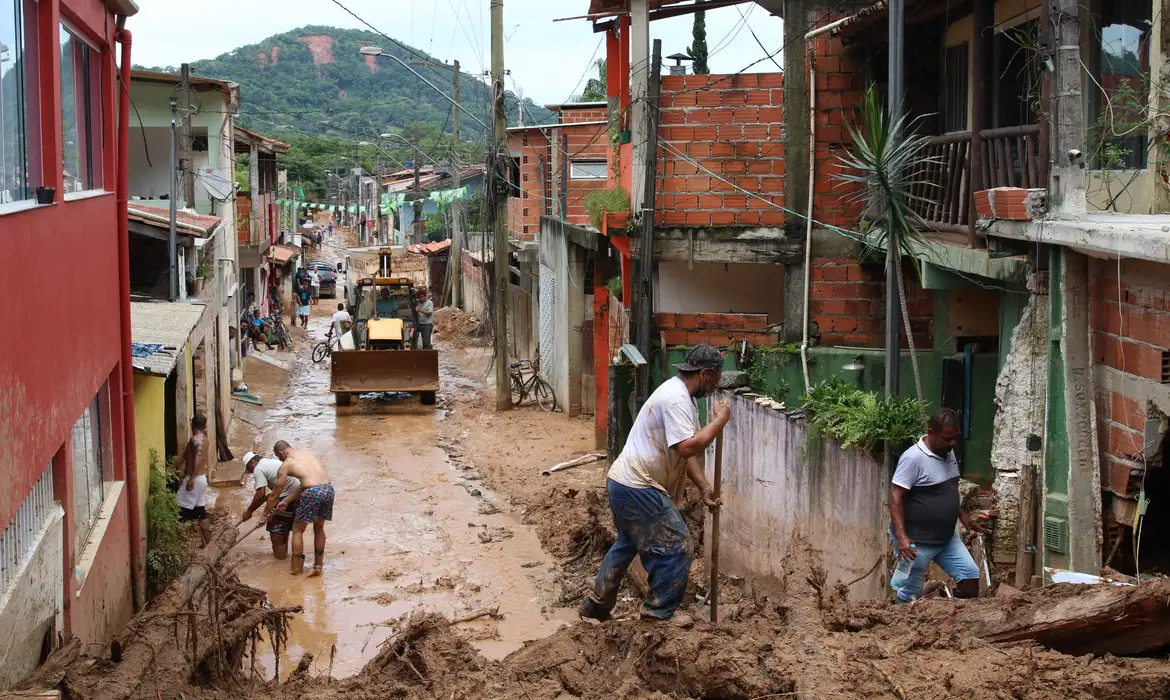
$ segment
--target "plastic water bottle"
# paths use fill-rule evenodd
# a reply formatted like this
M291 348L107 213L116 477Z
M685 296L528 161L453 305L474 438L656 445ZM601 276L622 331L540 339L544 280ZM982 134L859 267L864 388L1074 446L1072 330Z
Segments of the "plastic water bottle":
M900 558L896 566L890 581L891 588L897 593L904 588L909 578L914 561L912 558ZM916 551L916 545L911 543L911 549Z

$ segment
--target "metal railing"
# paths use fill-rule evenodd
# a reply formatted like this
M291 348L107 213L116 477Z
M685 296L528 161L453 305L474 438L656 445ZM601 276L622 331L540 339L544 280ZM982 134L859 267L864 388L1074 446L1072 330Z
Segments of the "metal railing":
M37 538L46 521L53 513L57 507L53 491L52 465L48 465L0 536L0 597L2 597L27 559L32 553L37 542Z

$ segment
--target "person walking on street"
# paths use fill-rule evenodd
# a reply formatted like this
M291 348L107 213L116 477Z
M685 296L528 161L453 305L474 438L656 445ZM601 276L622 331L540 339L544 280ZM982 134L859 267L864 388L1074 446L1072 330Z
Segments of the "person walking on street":
M331 320L333 328L335 341L340 345L340 340L342 336L352 328L352 317L345 309L344 303L340 302L337 305L337 311L332 315Z
M678 506L683 503L687 478L699 488L703 504L713 511L721 505L705 476L700 457L730 420L730 410L725 400L714 403L712 420L701 428L694 399L704 397L716 388L722 375L723 355L714 347L701 343L690 350L683 363L675 365L679 373L655 389L639 412L622 452L608 471L606 487L618 537L601 564L593 589L582 603L580 615L602 621L609 619L623 578L634 557L639 556L649 578L649 590L640 613L643 620L670 620L683 602L692 555L690 534Z
M978 598L980 571L956 530L956 524L961 521L967 530L981 534L986 530L961 508L959 489L960 471L954 452L960 434L958 414L953 409L941 408L930 418L927 435L902 453L893 476L889 505L891 521L891 537L898 560L912 562L908 575L900 578L895 574L891 581L896 590L894 604L913 601L922 592L929 564L933 561L956 582L955 598Z
M272 515L280 511L294 510L291 541L292 545L291 574L296 575L302 574L305 562L304 547L304 532L311 523L314 533L314 563L310 576L322 575L326 541L325 522L332 519L335 492L327 472L315 456L303 450L293 450L287 442L282 440L274 444L274 453L283 461L268 496L266 512ZM289 479L296 477L301 483L287 496L281 496Z
M416 308L418 315L418 327L423 349L432 349L431 341L434 325L434 303L429 299L427 290L424 288L420 290L418 297L419 302Z
M300 319L303 331L307 333L307 325L310 312L310 304L312 297L312 292L307 280L302 282L297 291L297 302L298 300L297 314Z
M207 468L207 418L202 414L196 414L191 421L192 434L184 450L181 463L183 467L182 477L176 498L180 509L180 522L195 523L196 529L202 541L202 547L206 547L212 537L206 511L206 495L208 487Z
M269 489L275 484L282 462L278 459L263 459L254 452L249 452L244 455L245 472L253 475L254 491L253 499L241 517L241 524L250 520L255 512L266 504ZM296 502L292 501L286 509L272 513L266 523L266 529L269 534L274 557L278 560L284 560L288 554L288 542L294 519ZM300 481L294 477L288 477L284 488L280 494L280 499L286 499L300 487Z
M311 305L317 305L320 297L320 275L317 268L310 269L309 278L312 293L311 300Z

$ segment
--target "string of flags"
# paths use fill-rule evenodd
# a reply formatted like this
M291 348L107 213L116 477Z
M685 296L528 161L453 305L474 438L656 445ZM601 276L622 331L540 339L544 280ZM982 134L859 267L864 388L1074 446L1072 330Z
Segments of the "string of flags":
M301 201L293 198L277 198L276 203L282 206L290 206L309 211L329 211L335 213L347 212L351 214L366 213L367 209L365 205L352 204L346 205L327 204ZM456 189L433 191L429 193L429 200L434 201L440 210L458 199L464 199L468 197L468 188L464 186ZM399 209L406 201L407 193L385 193L381 195L380 208L382 215L388 216Z

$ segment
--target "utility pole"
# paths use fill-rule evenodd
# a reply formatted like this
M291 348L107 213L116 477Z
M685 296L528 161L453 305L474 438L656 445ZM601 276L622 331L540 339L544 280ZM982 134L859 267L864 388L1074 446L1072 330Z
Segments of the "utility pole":
M887 398L898 394L900 375L900 343L899 330L901 326L899 295L895 266L901 264L899 252L890 247L887 252L886 287L886 346L885 393ZM889 49L887 102L890 124L896 123L901 114L903 87L904 7L904 0L890 0L888 13Z
M493 200L494 251L493 258L493 276L495 323L494 352L497 412L512 409L509 370L508 335L508 290L509 268L507 220L507 179L505 169L506 125L504 74L503 0L491 0L490 11L491 27L493 123L489 170Z
M661 40L654 39L648 81L648 98L647 109L642 112L646 121L644 127L645 140L641 145L644 156L642 164L645 169L643 206L639 212L641 231L639 252L637 293L633 295L636 308L635 329L635 343L645 359L652 357L651 348L652 309L653 299L653 255L654 239L658 126L658 107L661 81ZM639 402L644 402L650 395L650 372L648 366L638 371L637 381Z
M412 227L411 238L413 243L421 243L423 237L422 233L425 232L425 223L423 219L420 177L421 161L416 158L414 162L414 175L413 190L414 194ZM419 130L416 126L415 133L415 140L418 141L419 137Z
M180 97L182 106L181 119L181 137L179 141L179 165L182 175L182 184L184 207L190 209L194 209L195 203L195 187L192 150L193 146L193 135L191 121L192 106L189 64L183 63L181 67Z
M177 100L174 96L170 98L171 120L170 177L169 208L168 252L169 283L168 288L168 297L173 300L178 298L177 255L176 225L177 213L176 203L177 191L176 179L177 173Z
M452 231L452 240L448 262L448 279L450 280L451 304L461 309L461 273L462 267L461 260L462 248L461 203L457 196L451 203ZM452 148L453 186L457 191L461 186L461 161L459 156L461 111L460 104L460 64L458 60L453 61L453 84L452 131L453 141Z

